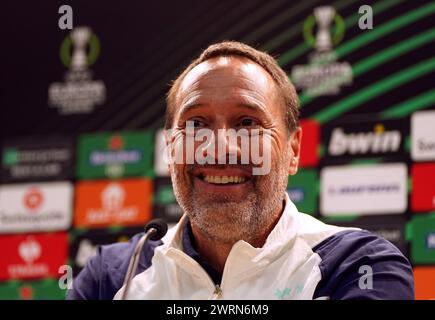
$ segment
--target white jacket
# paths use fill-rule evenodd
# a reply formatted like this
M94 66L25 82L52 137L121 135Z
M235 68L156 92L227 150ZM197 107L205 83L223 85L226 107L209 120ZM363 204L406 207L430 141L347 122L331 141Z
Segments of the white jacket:
M287 196L285 209L280 219L268 237L262 248L255 248L243 240L238 241L231 249L224 268L220 287L215 285L204 269L192 258L183 252L182 241L183 227L187 220L185 214L181 219L178 224L169 230L166 236L162 239L163 244L155 249L151 267L135 276L132 281L127 299L285 299L312 299L315 289L322 277L319 267L322 258L311 249L324 240L341 231L355 228L346 228L327 225L309 215L299 212ZM114 299L121 299L124 286L115 295Z

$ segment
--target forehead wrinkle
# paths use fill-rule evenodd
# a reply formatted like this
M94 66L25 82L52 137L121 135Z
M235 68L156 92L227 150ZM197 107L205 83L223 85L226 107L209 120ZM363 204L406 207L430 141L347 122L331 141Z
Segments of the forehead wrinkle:
M258 101L266 100L269 95L270 89L265 83L264 86L258 86L258 81L255 81L241 74L239 79L233 79L233 81L228 81L228 75L220 75L204 74L193 81L190 86L184 88L184 90L180 90L179 96L178 98L182 97L181 104L186 100L190 100L192 95L194 96L201 95L209 95L222 94L222 92L214 92L211 90L227 89L225 94L238 93L254 96ZM275 90L273 90L272 95L275 95ZM212 79L212 82L207 80Z
M185 96L181 103L180 108L182 110L188 109L193 106L202 105L206 105L214 103L218 100L217 103L231 102L232 104L250 106L254 108L259 109L264 112L266 112L266 97L253 90L248 90L236 88L229 89L237 95L223 97L217 93L210 96L206 94L206 101L202 101L202 94L201 90L196 90L189 93Z

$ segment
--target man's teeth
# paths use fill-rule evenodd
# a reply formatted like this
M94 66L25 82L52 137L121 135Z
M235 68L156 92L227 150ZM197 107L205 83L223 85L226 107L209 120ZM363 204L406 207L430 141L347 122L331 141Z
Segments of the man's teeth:
M207 175L203 177L206 182L217 184L240 183L241 183L245 181L245 177L237 176L211 176Z

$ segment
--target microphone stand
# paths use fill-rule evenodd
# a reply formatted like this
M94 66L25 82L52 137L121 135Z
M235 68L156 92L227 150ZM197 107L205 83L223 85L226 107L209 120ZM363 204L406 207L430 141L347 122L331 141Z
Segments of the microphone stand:
M125 286L124 290L122 294L121 300L126 300L130 286L132 280L136 273L137 267L139 262L140 254L142 251L144 244L154 235L159 231L157 229L152 227L141 237L136 246L132 257L131 257L123 285Z

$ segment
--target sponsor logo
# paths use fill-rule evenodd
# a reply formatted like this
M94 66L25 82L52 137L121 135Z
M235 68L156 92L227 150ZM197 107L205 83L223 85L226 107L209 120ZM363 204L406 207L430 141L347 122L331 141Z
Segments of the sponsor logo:
M65 82L56 82L51 84L48 91L49 104L54 107L58 108L60 114L72 114L89 113L93 111L95 106L104 103L106 98L106 89L104 83L100 80L92 80L92 71L88 69L97 60L100 50L99 40L89 27L75 27L64 40L61 45L60 52L61 61L69 69L65 76Z
M154 180L155 191L154 202L154 206L153 213L155 217L165 220L167 222L177 222L183 214L183 210L178 203L175 197L174 191L172 187L172 183L170 178L166 177L160 177Z
M412 262L415 264L435 264L435 216L430 214L415 214L412 219L409 223L410 229L412 235L411 242L411 251Z
M33 299L34 294L33 289L31 286L24 285L19 288L19 295L22 300L29 300Z
M101 197L101 201L103 205L103 209L109 212L118 211L122 209L125 197L125 192L121 185L117 183L110 183L103 191Z
M68 182L57 182L53 183L26 184L6 185L0 187L0 232L6 233L17 232L24 232L47 231L64 230L70 227L72 210L72 185Z
M402 213L406 210L407 204L407 169L405 164L399 163L394 164L382 164L376 165L328 167L324 168L321 173L321 214L328 216L354 214L392 214Z
M73 263L73 272L76 276L80 270L85 267L90 258L96 254L99 246L109 244L129 241L133 236L143 232L143 227L138 227L136 228L123 228L119 230L111 230L111 232L107 232L107 230L91 230L76 236L73 241L70 247L70 258Z
M90 223L98 223L102 221L110 220L112 215L116 215L118 219L122 220L126 220L133 219L137 216L138 212L138 208L135 206L124 206L125 195L125 191L121 184L115 183L111 183L105 188L101 194L101 201L102 205L101 209L89 209L87 217Z
M90 159L90 164L95 166L111 164L125 164L138 163L141 159L141 152L138 150L132 150L110 151L99 151L97 150L93 152L92 151Z
M31 148L27 148L23 146L16 146L6 147L3 149L2 166L2 172L1 172L3 179L10 181L22 181L30 179L34 180L44 178L57 178L69 176L70 173L68 169L71 166L72 158L70 146L49 147L47 148L42 145L37 149Z
M40 244L31 237L28 237L25 241L21 242L18 248L19 254L20 256L25 262L30 264L40 257L41 253L41 248Z
M18 279L41 278L51 276L58 277L58 269L60 265L64 264L67 258L67 233L59 233L57 234L47 234L7 236L0 237L0 243L4 252L1 253L9 258L0 264L0 279Z
M20 150L13 148L9 149L6 149L4 155L4 160L3 162L5 166L12 166L21 163L40 163L58 161L66 161L70 159L70 150L66 149L50 149L28 150Z
M429 211L435 209L435 184L430 182L435 181L435 163L419 163L417 164L413 164L411 170L412 191L411 194L411 206L413 211Z
M115 182L83 182L77 185L77 201L75 219L76 226L105 226L113 224L130 225L142 225L150 218L151 212L150 207L151 195L151 181L143 179L133 179Z
M169 184L167 185L159 186L158 190L156 192L155 202L161 204L170 204L175 202L176 201L172 186L173 185Z
M80 138L79 145L79 154L78 175L82 178L103 177L118 178L122 176L135 175L147 175L152 168L152 153L149 148L152 147L151 133L145 132L133 132L121 134L103 134L87 135Z
M430 151L435 151L435 141L424 141L422 138L421 140L417 140L417 146L418 150L423 152Z
M341 186L337 188L333 187L329 187L328 191L330 194L339 195L353 195L351 194L359 195L357 194L385 193L398 192L400 189L400 185L395 183L388 184L384 184L375 184L357 185L359 184L353 185L353 184Z
M16 280L0 283L0 300L64 300L66 291L60 288L57 279L45 278L40 280L34 281L25 280L25 281Z
M97 245L93 245L91 241L86 239L80 241L77 253L75 260L75 263L77 267L82 268L84 267L89 259L97 253Z
M401 230L393 229L379 229L371 231L375 234L395 244L396 244L401 242L403 237L402 235L402 231Z
M173 190L172 185L171 179L167 177L160 177L154 180L155 189L154 206L153 213L156 218L160 218L168 222L177 222L182 215L183 211L176 200Z
M433 232L429 233L426 237L426 247L429 249L435 249L435 232Z
M9 167L14 165L19 162L18 157L19 159L19 155L16 149L6 149L3 154L3 166L5 167Z
M176 223L184 213L183 210L177 202L173 202L175 203L161 204L157 204L154 206L153 213L156 218L160 218L169 223Z
M42 205L43 199L43 195L41 191L37 188L30 188L25 194L23 200L24 206L28 209L32 211L37 209Z
M113 135L108 141L108 150L96 150L91 152L90 157L90 166L106 166L106 175L110 177L118 177L124 174L124 165L138 164L142 159L142 154L141 150L136 149L126 150L122 150L123 146L123 141L122 137L118 135Z
M402 136L400 131L396 130L386 131L384 124L376 124L371 132L347 133L340 127L333 129L328 147L328 153L332 156L341 156L345 154L355 155L368 154L381 154L398 152L401 146L402 140Z
M435 160L435 133L434 129L435 117L435 111L423 111L414 113L411 118L411 156L413 160L420 161Z
M309 167L313 167L317 165L319 161L318 147L319 147L320 134L319 123L313 120L304 119L300 121L300 125L302 129L302 139L301 146L302 144L300 159L300 168Z
M408 254L408 247L405 238L405 228L407 220L404 215L400 216L397 215L393 216L381 215L383 216L368 216L358 217L354 219L346 220L348 219L339 219L337 220L329 218L325 219L325 221L339 226L360 228L372 232L372 233L389 241L393 244L407 256Z
M299 203L304 201L305 197L305 191L301 188L288 188L287 191L290 198L296 205Z
M315 48L314 52L309 55L309 65L297 65L293 67L291 74L292 81L298 89L302 89L304 93L310 96L337 95L340 91L342 86L352 84L353 77L351 65L347 62L338 62L336 53L332 48L341 42L344 36L345 30L345 24L342 17L336 11L332 6L323 6L314 8L314 12L305 21L303 28L303 32L304 38L307 44ZM314 36L314 29L317 24L317 31Z
M43 263L36 263L24 261L27 263L23 264L13 264L9 265L8 270L8 272L10 276L10 278L30 278L39 277L41 276L49 273L49 268L47 264Z
M313 169L300 169L297 174L293 176L289 176L288 181L287 192L290 199L294 202L297 207L299 211L310 214L316 214L317 210L318 184L317 171Z
M172 203L165 206L165 216L167 217L168 221L172 221L176 222L183 214L184 213L183 210L178 203Z

